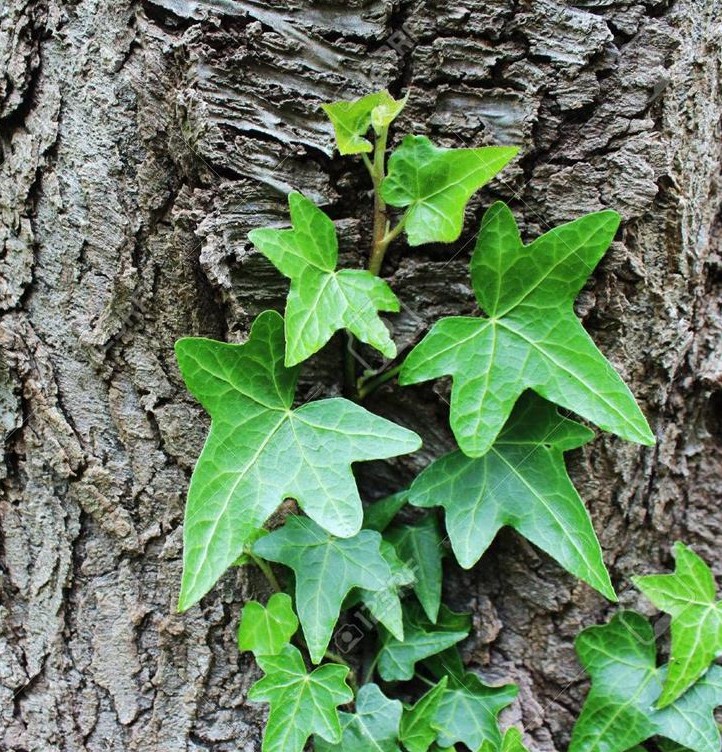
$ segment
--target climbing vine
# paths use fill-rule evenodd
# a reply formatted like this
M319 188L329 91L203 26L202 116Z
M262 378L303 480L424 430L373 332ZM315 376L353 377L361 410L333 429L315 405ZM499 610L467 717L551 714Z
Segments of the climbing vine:
M442 604L442 564L447 539L457 564L468 569L478 562L501 527L509 525L611 601L617 600L590 517L566 471L563 454L594 439L593 430L558 411L559 406L624 439L651 446L655 438L627 386L594 344L575 315L573 301L616 235L620 220L613 210L594 213L553 229L525 246L511 211L502 203L492 204L483 217L471 261L471 280L480 313L438 320L402 363L359 376L351 345L358 339L393 362L398 350L379 314L399 311L400 301L380 275L388 248L403 233L409 246L452 242L460 236L467 200L517 156L516 147L439 148L424 136L407 135L387 157L388 128L406 104L383 91L356 100L325 105L341 154L361 156L375 192L368 269L339 269L337 234L332 220L302 193L289 194L291 229L253 229L249 240L291 282L284 315L269 310L257 316L245 345L185 337L175 347L186 386L212 417L210 433L191 479L184 525L184 563L179 609L187 609L207 593L230 566L259 566L274 593L264 605L253 600L243 607L238 634L239 650L253 652L264 675L250 690L248 699L270 704L263 752L301 752L311 737L317 752L464 750L518 752L525 749L519 729L500 730L497 716L518 695L515 684L490 685L463 665L458 646L470 633L470 617ZM693 551L677 543L675 574L636 577L636 584L658 608L672 615L670 666L658 667L654 630L642 615L622 610L606 625L586 628L575 641L579 657L593 682L572 737L570 752L622 752L657 737L661 748L719 752L720 739L712 711L722 703L722 667L710 666L722 650L722 609L709 568ZM418 450L422 440L412 431L364 409L362 400L396 376L401 386L451 376L450 424L460 449L433 461L406 490L364 506L352 472L352 463L389 458ZM346 398L318 399L294 407L299 367L341 329L349 339L344 367ZM363 608L366 628L375 634L375 649L358 656L354 631L337 627L341 613ZM298 506L280 525L266 525L283 500L291 498ZM399 514L407 504L422 510L411 516Z

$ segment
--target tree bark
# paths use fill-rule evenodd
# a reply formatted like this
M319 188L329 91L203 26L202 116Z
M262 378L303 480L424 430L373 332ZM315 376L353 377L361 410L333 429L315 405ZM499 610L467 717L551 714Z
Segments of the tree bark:
M624 216L623 232L578 300L578 311L596 342L633 387L660 441L650 450L604 435L570 458L574 479L590 510L623 605L652 612L629 583L629 575L669 567L672 541L687 541L720 571L722 441L721 82L722 8L717 0L399 0L284 0L272 3L255 0L6 0L0 10L0 421L6 438L0 484L0 750L259 750L264 709L244 699L259 670L234 647L240 604L267 591L262 578L247 569L228 574L210 596L182 616L174 613L181 572L181 522L188 481L209 421L183 387L171 349L176 338L190 333L241 341L253 317L266 307L281 308L287 284L246 242L250 228L286 222L285 192L298 188L326 207L340 227L345 265L360 265L369 247L371 197L361 163L333 155L332 135L318 104L387 86L396 94L411 87L411 100L393 133L423 132L442 145L520 144L522 156L471 203L463 237L451 247L393 248L383 271L405 307L391 323L402 348L416 341L438 316L473 310L466 264L482 209L499 196L510 202L528 238L589 211L611 206ZM493 679L517 681L523 690L505 722L522 722L535 751L564 750L587 685L572 648L578 630L605 619L616 609L513 533L505 530L473 571L448 575L447 600L473 612L475 629L464 656ZM400 489L426 462L451 447L442 383L412 388L384 387L367 406L419 431L426 447L415 456L358 468L366 499ZM339 337L305 370L300 395L339 393L343 343ZM358 357L380 365L365 349Z

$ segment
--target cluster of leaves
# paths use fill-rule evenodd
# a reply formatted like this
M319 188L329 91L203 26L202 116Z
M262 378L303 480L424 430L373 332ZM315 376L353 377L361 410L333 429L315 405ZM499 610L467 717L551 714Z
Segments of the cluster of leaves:
M496 718L518 693L515 685L490 686L463 665L457 645L469 635L470 618L442 605L442 563L447 535L455 560L466 569L479 560L501 527L510 526L611 600L616 598L588 512L566 472L563 453L591 441L594 432L557 411L558 405L623 438L649 445L655 440L631 393L583 329L572 308L575 297L611 243L620 221L614 211L597 212L556 228L525 246L509 208L497 202L484 214L471 263L471 281L482 315L440 319L397 368L357 378L353 362L345 365L356 399L330 398L293 406L300 365L342 330L393 360L398 351L378 313L399 311L399 300L378 273L390 242L404 232L409 246L458 239L468 200L518 153L513 147L439 148L423 136L407 135L386 160L388 128L405 106L384 91L353 101L325 105L342 154L361 155L374 187L373 243L368 269L338 269L338 241L332 219L299 192L289 195L291 229L254 229L249 240L291 283L284 315L269 310L258 316L244 345L188 337L176 343L178 362L187 387L211 416L211 429L190 483L184 529L184 565L179 607L186 610L208 592L229 566L258 565L278 592L264 605L253 601L244 606L238 636L239 648L253 652L265 676L252 687L248 698L270 704L263 752L300 752L312 736L316 750L407 752L463 748L475 752L520 752L525 749L518 729L501 732ZM707 666L722 647L722 620L709 570L690 550L680 546L677 574L640 578L637 585L672 616L672 659L668 669L657 669L649 624L636 614L624 612L605 627L590 628L578 638L578 652L593 679L593 688L574 732L572 750L624 750L657 734L699 752L716 752L711 708L719 701L720 676ZM413 431L371 413L357 402L397 372L402 386L451 375L451 425L460 449L436 460L406 490L364 507L352 471L352 463L389 458L418 450L422 441ZM362 609L376 638L355 667L330 648L341 612ZM267 522L285 499L293 499L297 508L271 531ZM337 633L342 651L356 641L350 626ZM401 212L392 228L389 206ZM445 532L435 506L445 511ZM397 691L409 704L386 696ZM413 702L422 684L431 687Z

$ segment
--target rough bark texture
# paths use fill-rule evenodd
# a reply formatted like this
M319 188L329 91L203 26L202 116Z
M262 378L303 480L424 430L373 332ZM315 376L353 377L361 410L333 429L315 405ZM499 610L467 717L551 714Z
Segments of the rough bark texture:
M345 263L358 264L369 243L369 193L359 164L333 156L331 132L318 109L320 101L358 95L385 84L396 93L411 85L412 99L395 133L413 129L449 146L521 143L524 156L472 202L464 237L452 247L394 250L384 271L406 308L393 324L398 341L412 343L436 316L472 308L466 268L479 212L496 196L509 200L529 236L588 211L611 206L624 214L624 231L579 300L579 311L597 343L633 387L660 438L656 449L644 449L604 436L571 460L575 480L590 508L623 603L645 609L638 593L626 589L628 574L669 566L671 541L682 537L718 567L722 457L722 283L720 194L722 13L718 0L431 0L416 2L382 0L146 0L4 0L0 10L0 417L6 438L0 470L0 750L259 750L263 710L244 701L258 670L235 650L234 634L241 603L266 587L252 571L231 573L201 605L180 616L174 613L181 569L181 523L185 490L208 420L182 387L173 356L173 340L186 333L241 340L258 310L281 306L287 283L245 242L250 228L285 221L285 191L297 187L327 206L343 231ZM519 682L523 692L506 721L522 721L536 751L564 750L586 686L571 644L580 627L603 620L614 608L514 534L506 532L473 571L452 580L447 592L454 605L474 610L476 630L465 656L492 676ZM360 479L369 499L396 488L451 444L442 385L380 391L369 406L416 428L426 440L423 452L395 463L361 468ZM320 386L330 394L339 390L340 339L307 367L301 397Z

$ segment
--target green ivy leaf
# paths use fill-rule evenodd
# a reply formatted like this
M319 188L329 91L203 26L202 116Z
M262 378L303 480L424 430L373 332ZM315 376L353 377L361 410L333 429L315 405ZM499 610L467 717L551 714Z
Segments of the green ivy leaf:
M575 421L560 417L554 405L527 391L519 400L504 428L489 451L482 457L470 458L458 451L445 455L430 465L416 478L409 492L410 503L420 507L442 506L446 511L446 526L454 553L461 566L468 569L476 563L490 545L499 529L506 525L511 526L558 561L565 569L584 580L612 600L616 598L589 514L566 472L563 453L593 439L594 433Z
M498 750L503 742L497 719L499 712L514 700L518 692L518 686L511 684L495 687L487 686L475 673L467 672L461 680L450 675L448 687L444 692L436 716L436 723L440 729L437 741L442 748L450 747L457 743L462 743L471 749L478 749L486 742L492 745L492 750Z
M396 101L385 89L351 101L339 101L321 105L333 125L338 148L341 155L347 155L372 152L373 145L364 137L372 125L377 133L383 128L388 127L404 108L408 97Z
M386 587L380 590L359 590L359 597L365 604L374 618L393 634L396 639L403 641L404 637L403 624L403 613L399 593L402 588L415 582L414 572L399 558L393 545L385 540L381 542L381 553L391 569L391 577Z
M528 752L527 748L524 746L521 732L516 727L511 727L506 732L503 738L501 748L501 752ZM498 748L489 741L485 741L478 752L496 752Z
M397 526L386 532L386 539L392 542L401 559L411 567L416 579L413 589L431 623L436 621L441 600L442 578L442 559L443 555L442 538L437 521L433 515L427 515L415 524Z
M345 681L349 668L337 665L325 664L308 674L299 651L295 647L288 645L276 656L259 656L257 660L265 676L253 685L248 694L248 700L270 702L270 711L262 746L263 752L302 752L308 738L314 734L332 743L337 743L341 740L342 730L337 707L353 700L353 694Z
M408 135L391 155L388 164L388 174L381 184L380 194L388 204L395 207L408 207L404 227L411 247L433 242L452 242L458 238L462 229L465 206L473 193L490 180L518 153L518 147L485 147L473 149L451 149L435 147L427 137Z
M408 708L404 708L400 730L400 738L405 748L410 752L427 752L438 735L439 728L435 720L438 709L448 682L448 677L444 676L437 684L418 700L416 704Z
M364 510L364 516L363 527L367 529L375 530L379 532L383 532L393 520L396 515L407 502L408 491L403 491L383 498L367 506Z
M276 593L270 598L266 607L256 601L250 601L243 607L241 621L238 630L238 645L240 651L252 651L256 656L269 655L277 655L289 642L298 628L298 620L293 610L291 598L286 593Z
M674 547L676 566L674 574L633 577L634 583L652 602L657 608L671 615L671 653L668 673L657 706L662 708L672 703L703 675L715 658L722 654L722 601L716 600L716 587L712 572L703 559L681 542L677 542Z
M355 714L341 713L342 735L341 743L335 744L328 744L319 739L314 740L316 752L400 752L397 742L399 733L399 724L402 712L401 701L386 698L377 685L369 683L362 686L358 692Z
M190 482L184 527L184 568L179 607L184 611L206 593L229 566L243 553L244 546L285 498L295 498L306 513L333 534L344 537L356 535L362 522L362 506L351 469L352 462L389 457L416 450L421 442L414 433L370 413L354 403L340 398L319 400L291 410L298 370L283 367L283 318L270 310L256 318L247 344L233 345L201 338L185 338L176 343L178 362L187 386L212 417L211 430Z
M660 696L668 667L656 668L655 634L648 621L636 612L626 611L618 614L606 625L587 628L577 637L575 644L580 661L592 678L591 689L573 731L570 752L622 752L656 735L664 737L697 752L719 752L721 741L713 713L714 708L722 704L722 667L713 666L704 677L675 702L662 709L655 709L654 704Z
M249 232L249 239L291 282L285 311L286 365L292 366L302 362L320 349L337 330L346 328L360 340L376 348L389 358L396 357L396 348L385 325L378 315L378 311L399 312L399 302L387 283L367 270L355 269L336 270L338 255L338 243L333 222L305 196L294 192L288 196L293 229L256 229Z
M405 613L404 624L404 641L399 641L386 630L381 630L381 645L378 662L378 672L385 681L409 680L413 677L416 663L444 650L464 639L469 634L470 624L468 615L454 613L442 606L436 624L432 624L415 604L410 604Z
M312 661L319 664L327 648L340 613L342 601L354 587L370 590L384 590L392 578L392 572L380 549L382 538L376 531L362 531L350 538L340 538L332 536L308 518L290 516L282 527L273 531L255 544L254 553L268 560L284 564L296 572L296 608Z
M655 439L630 391L592 341L573 312L573 300L611 242L619 224L619 216L610 210L591 214L547 232L528 246L522 244L513 215L503 203L496 203L484 215L471 265L471 274L477 301L488 317L448 317L437 322L406 359L398 381L407 385L451 374L453 381L451 401L451 425L462 452L475 458L488 452L521 393L527 388L624 438L651 446Z

